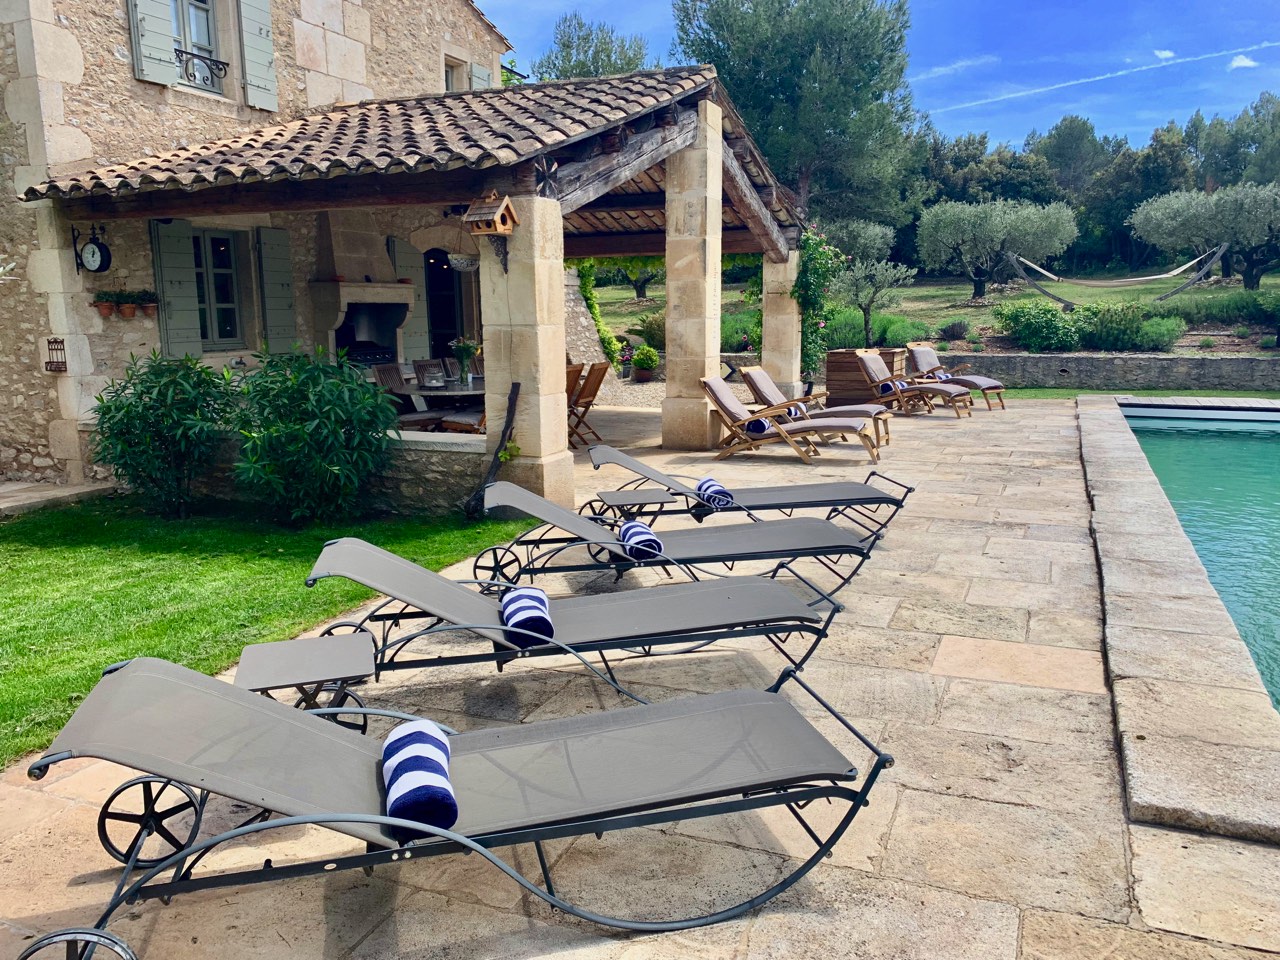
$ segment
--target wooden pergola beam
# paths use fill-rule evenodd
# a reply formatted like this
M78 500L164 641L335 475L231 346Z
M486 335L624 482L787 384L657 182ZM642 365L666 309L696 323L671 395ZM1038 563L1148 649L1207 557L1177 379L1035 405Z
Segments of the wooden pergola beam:
M722 155L723 177L723 189L733 207L759 242L762 249L768 259L776 263L786 262L789 254L789 246L786 237L732 150L723 150Z
M665 210L665 192L645 192L643 193L608 193L579 208L577 212L586 213L613 212L660 212Z
M581 258L637 256L666 256L666 231L646 231L633 233L565 233L564 238L564 254L566 258ZM731 228L722 230L722 253L761 253L763 249L758 239L750 230L741 228Z
M674 126L654 128L632 138L615 153L606 153L581 161L561 165L557 172L557 185L562 214L567 215L615 189L693 142L696 130L696 112L684 111Z

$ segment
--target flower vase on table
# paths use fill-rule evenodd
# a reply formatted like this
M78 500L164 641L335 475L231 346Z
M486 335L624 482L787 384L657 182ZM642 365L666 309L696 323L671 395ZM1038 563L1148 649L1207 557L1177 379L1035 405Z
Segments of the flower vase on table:
M479 343L464 336L451 341L449 345L459 365L459 382L468 388L472 387L473 377L471 371L471 361L480 354L481 350Z

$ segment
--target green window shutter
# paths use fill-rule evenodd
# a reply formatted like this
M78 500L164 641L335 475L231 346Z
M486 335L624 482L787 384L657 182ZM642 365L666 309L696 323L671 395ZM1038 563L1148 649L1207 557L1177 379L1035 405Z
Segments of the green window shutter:
M492 86L492 75L490 70L474 63L470 65L470 89L475 90L486 89Z
M257 231L258 267L260 279L264 337L267 352L274 354L291 352L299 338L297 329L289 235L287 229L260 227Z
M414 302L401 328L401 340L404 353L402 359L406 361L430 358L430 343L426 297L426 280L423 254L410 243L392 237L388 239L389 252L399 277L413 278Z
M250 106L274 112L279 109L274 53L270 0L240 0L241 27L246 103Z
M182 44L173 36L173 24L170 0L129 0L128 11L130 16L135 76L139 79L164 85L172 85L177 81L178 75L174 52Z
M153 220L150 224L154 265L157 286L162 349L166 356L177 357L188 355L198 357L202 355L202 346L191 223L177 219L168 221Z

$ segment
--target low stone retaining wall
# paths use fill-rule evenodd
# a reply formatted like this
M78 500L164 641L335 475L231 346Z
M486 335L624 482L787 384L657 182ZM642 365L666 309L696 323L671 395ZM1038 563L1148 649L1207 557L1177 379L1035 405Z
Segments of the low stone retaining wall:
M1091 521L1102 581L1106 661L1114 704L1129 815L1135 821L1197 830L1249 840L1280 844L1280 721L1251 657L1114 398L1093 396L1077 398L1083 467L1093 512Z
M1280 390L1280 358L1213 356L1179 356L1159 354L1003 354L954 352L948 351L939 357L948 367L969 362L975 372L997 379L1009 387L1052 387L1112 390L1141 389L1175 389Z

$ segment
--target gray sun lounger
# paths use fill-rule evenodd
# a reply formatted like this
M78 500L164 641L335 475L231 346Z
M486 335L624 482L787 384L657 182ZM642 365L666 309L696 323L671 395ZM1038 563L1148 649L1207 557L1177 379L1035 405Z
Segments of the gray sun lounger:
M732 691L512 727L504 726L452 735L450 772L461 816L451 831L386 817L380 765L382 742L169 662L138 658L101 679L28 775L38 780L60 760L93 756L142 772L112 793L101 809L99 824L123 825L128 842L103 844L125 870L104 912L93 927L47 933L26 947L19 960L51 947L74 957L80 944L130 960L136 955L107 925L122 905L197 892L469 852L490 862L529 893L573 916L624 929L651 932L691 928L740 916L788 889L831 851L864 804L881 771L893 763L789 668L767 692ZM800 820L817 847L786 876L742 903L674 920L646 921L599 916L557 897L543 852L543 841L783 807ZM363 851L214 872L205 865L205 855L228 842L309 823L326 827L366 845ZM810 698L872 755L865 776L779 692L789 681ZM211 795L256 807L254 815L234 829L201 837L202 816ZM527 879L490 850L532 843L542 867L542 885ZM803 817L806 806L817 799L843 804L835 828L823 839ZM341 711L413 720L398 712L366 709ZM701 891L695 883L686 895L691 903Z
M326 632L367 632L373 635L377 676L384 670L494 662L500 670L510 660L529 657L597 654L616 683L605 654L616 650L640 655L698 649L722 639L764 637L795 666L803 666L823 639L839 606L835 604L822 617L788 586L751 577L733 577L610 594L550 599L550 612L555 631L554 643L533 635L525 647L510 641L497 601L361 539L345 538L326 543L306 581L308 588L327 577L343 576L389 597L362 618L330 626ZM411 643L462 629L492 649L470 653L401 658ZM794 636L809 639L806 649L790 651L785 645ZM425 627L401 634L401 628L426 619Z
M849 520L870 533L880 533L896 515L914 489L872 469L863 482L848 481L755 487L726 485L735 500L732 507L718 510L705 502L696 490L697 478L667 474L608 445L598 444L590 447L588 452L596 470L607 464L620 466L637 475L638 479L625 484L616 491L600 491L597 500L584 507L584 512L606 514L612 509L628 519L633 513L659 517L662 513L688 514L700 521L714 513L741 512L749 516L758 512L775 511L789 515L796 510L825 509L827 521L841 517ZM649 494L656 486L674 495L657 504ZM896 488L896 492L879 488L870 482L877 479ZM668 509L669 504L678 503L677 497L684 500L685 508ZM628 491L640 492L635 498L628 497ZM598 504L598 509L588 510L592 504Z
M546 573L565 573L613 569L619 580L626 571L642 567L677 568L696 581L700 567L720 564L731 570L736 563L758 561L774 564L768 575L771 579L785 570L819 595L812 603L829 602L854 577L878 541L878 534L861 536L820 518L795 518L662 531L663 555L647 560L631 560L612 527L620 525L616 518L578 515L512 483L500 481L485 489L485 509L509 508L539 519L545 524L521 535L505 546L491 548L478 555L474 567L476 579L514 583ZM823 590L796 570L793 562L805 558L814 560L840 579L833 589ZM844 562L851 566L847 573L840 568Z

